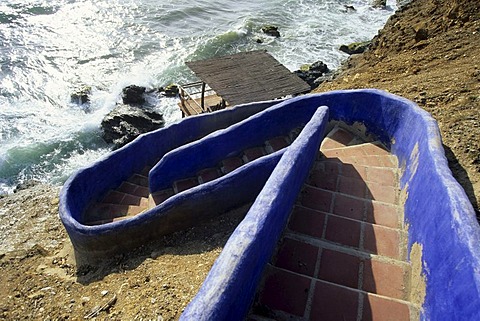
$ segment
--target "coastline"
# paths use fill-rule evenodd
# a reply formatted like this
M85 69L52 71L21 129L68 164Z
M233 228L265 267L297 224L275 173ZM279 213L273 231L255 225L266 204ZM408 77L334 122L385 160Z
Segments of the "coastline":
M0 319L81 319L96 306L105 304L115 295L116 301L109 310L108 316L103 311L99 319L132 319L136 316L151 319L172 320L177 319L185 306L195 294L229 236L241 218L245 208L235 211L216 221L210 221L198 227L177 233L140 249L131 257L117 256L97 266L88 262L77 267L69 239L58 217L58 187L38 185L0 199L1 218L8 228L8 233L2 236L2 244L10 243L9 249L0 253L1 281L7 287L0 295ZM443 137L450 168L469 196L477 212L480 199L480 158L479 154L480 120L480 66L473 64L480 55L480 49L473 45L480 42L480 16L475 10L475 0L460 0L455 2L461 9L436 7L433 0L414 0L396 13L374 39L372 48L363 54L353 56L345 62L346 68L332 81L321 85L316 91L373 87L386 90L415 101L437 119ZM426 39L416 40L417 34L423 27L432 35ZM417 27L418 20L425 22L424 26ZM429 16L417 16L423 12Z

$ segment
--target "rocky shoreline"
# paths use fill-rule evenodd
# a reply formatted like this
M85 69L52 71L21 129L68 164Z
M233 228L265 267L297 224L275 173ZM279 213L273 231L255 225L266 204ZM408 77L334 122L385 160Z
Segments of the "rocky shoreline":
M0 199L0 282L5 286L0 295L0 319L16 320L25 319L59 320L82 319L87 315L91 319L114 320L141 318L155 320L175 320L196 292L224 244L246 210L242 208L218 219L162 239L131 254L95 263L76 260L72 247L58 217L58 187L39 184ZM322 83L315 91L354 88L380 88L413 100L438 120L450 167L469 196L477 211L480 200L480 93L480 50L475 44L480 43L480 17L477 0L454 0L448 6L432 0L413 0L397 12L373 40L371 48L362 54L352 56L345 64L345 69L332 80Z

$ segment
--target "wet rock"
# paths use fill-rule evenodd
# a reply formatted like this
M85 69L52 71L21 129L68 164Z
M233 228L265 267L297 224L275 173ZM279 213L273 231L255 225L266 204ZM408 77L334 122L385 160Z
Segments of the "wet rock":
M371 44L371 41L368 41L364 42L358 42L352 43L348 45L340 45L339 50L346 53L350 55L362 53L368 49Z
M71 102L80 105L86 103L90 101L90 97L92 88L90 86L86 86L77 90L73 93L71 94L70 99L71 97Z
M136 105L145 103L144 92L145 94L146 88L142 86L131 85L126 87L122 90L122 100L124 104L131 104Z
M160 93L161 91L163 95L167 97L175 97L178 95L179 91L179 89L177 85L175 84L171 84L163 88L159 89Z
M355 7L352 5L344 5L345 11L346 12L352 12L356 11Z
M33 180L28 180L17 185L15 188L13 192L16 193L22 190L26 190L27 189L35 186L41 184L41 182L36 180L35 180L31 179Z
M372 5L375 8L386 8L386 0L373 0Z
M118 105L110 113L106 115L101 124L104 140L108 143L113 143L117 149L118 148L123 146L133 140L141 134L160 128L164 126L163 115L149 108L143 108L135 106L125 105Z
M312 64L305 64L301 66L299 70L294 71L295 74L310 85L311 89L318 87L318 85L327 79L323 77L330 72L330 71L327 65L321 61L318 61Z
M277 38L280 37L280 32L278 31L278 27L270 25L266 25L261 28L262 32L270 36L277 37Z

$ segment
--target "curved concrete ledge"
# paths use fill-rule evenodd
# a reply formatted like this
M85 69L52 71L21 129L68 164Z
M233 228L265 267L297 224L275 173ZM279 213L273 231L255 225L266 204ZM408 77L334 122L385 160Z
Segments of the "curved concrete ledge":
M353 90L298 97L285 102L308 105L329 105L330 120L340 120L350 124L357 122L363 123L367 129L384 142L399 159L403 173L401 184L405 196L405 220L409 227L409 255L414 244L420 244L423 249L422 258L422 273L426 279L426 293L421 312L421 320L480 320L480 229L472 206L463 190L453 177L448 167L437 125L430 115L408 100L379 90ZM277 174L273 174L242 224L237 228L216 262L198 294L186 309L180 320L241 320L247 311L258 282L258 275L265 265L265 256L275 246L278 229L286 224L280 219L275 225L271 221L276 214L270 205L275 204L289 193L277 193L270 180L282 184L274 178ZM274 173L286 170L291 164L285 162L282 157ZM270 238L271 229L275 229L274 237Z

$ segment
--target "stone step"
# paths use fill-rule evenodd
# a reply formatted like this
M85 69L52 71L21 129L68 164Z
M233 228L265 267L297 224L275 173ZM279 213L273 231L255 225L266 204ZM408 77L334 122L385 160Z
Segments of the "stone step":
M95 225L102 224L119 220L136 215L146 210L148 206L144 205L140 206L132 205L108 204L104 203L95 203L89 207L85 213L85 225Z
M278 151L288 146L291 142L288 136L278 136L273 138L266 140L265 143L265 149L268 154Z

